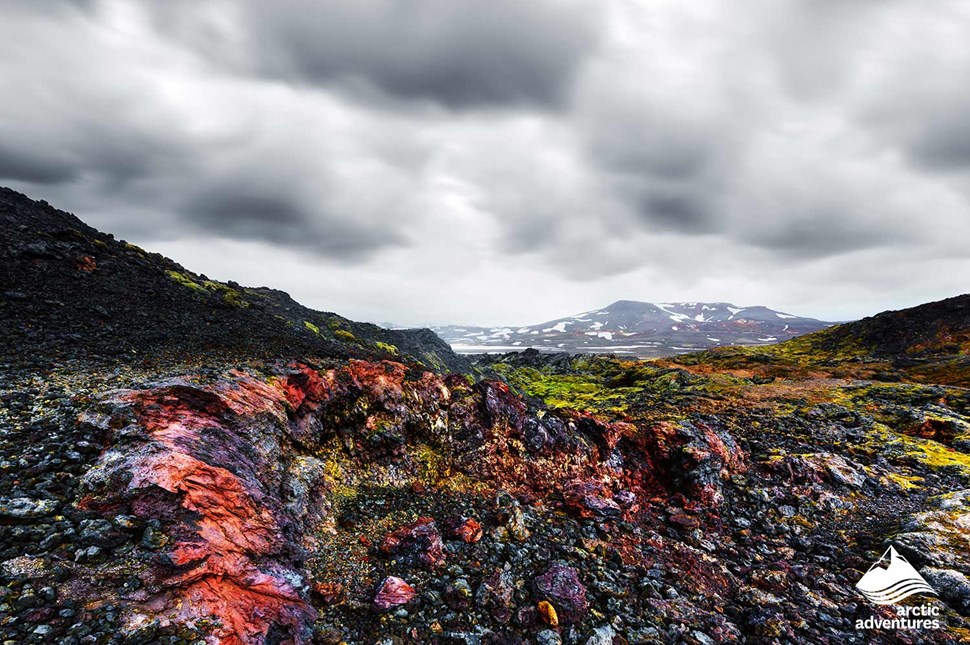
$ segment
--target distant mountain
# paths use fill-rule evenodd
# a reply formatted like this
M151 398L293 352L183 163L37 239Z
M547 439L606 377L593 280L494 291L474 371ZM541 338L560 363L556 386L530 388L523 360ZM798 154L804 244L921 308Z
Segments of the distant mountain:
M691 352L726 345L760 345L774 343L829 327L831 323L781 312L762 306L743 307L724 302L705 303L701 302L655 303L621 300L604 308L529 326L483 327L451 325L431 328L458 353L476 353L514 351L531 347L545 351L590 352L626 354L641 356L660 356Z

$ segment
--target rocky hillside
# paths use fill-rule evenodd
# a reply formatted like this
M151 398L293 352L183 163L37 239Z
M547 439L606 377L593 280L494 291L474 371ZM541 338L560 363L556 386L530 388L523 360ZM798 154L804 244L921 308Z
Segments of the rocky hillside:
M841 377L851 376L888 381L912 381L970 387L970 294L899 311L888 311L859 321L843 324L767 347L721 348L696 355L682 357L681 361L725 369L735 369L774 376L803 377L822 371L831 372Z
M753 643L950 643L970 640L970 395L966 388L935 382L874 354L799 339L770 347L734 348L651 361L527 352L475 358L477 378L430 367L462 364L419 334L389 335L330 314L312 313L278 294L211 281L86 228L61 212L5 192L5 239L4 364L0 372L0 639L2 643L280 645L284 644L585 645ZM936 611L937 628L907 631L858 625L898 617L899 607L870 604L854 585L891 543L938 593L906 601Z
M913 357L970 354L970 293L959 296L898 311L887 311L865 319L833 328L826 333L817 335L814 340L819 347L823 348L827 345L834 347L852 345L863 351L876 356L909 356Z
M495 327L437 326L432 329L458 352L471 353L512 351L532 348L540 351L625 354L646 357L676 355L714 347L770 344L829 327L831 323L780 312L761 306L740 307L722 302L653 303L622 300L603 308L535 325Z
M214 281L190 271L168 259L94 230L72 215L5 188L0 188L0 361L41 364L74 358L125 361L149 360L164 356L271 357L329 356L386 358L401 355L437 370L459 370L467 365L429 330L389 330L301 306L283 292Z

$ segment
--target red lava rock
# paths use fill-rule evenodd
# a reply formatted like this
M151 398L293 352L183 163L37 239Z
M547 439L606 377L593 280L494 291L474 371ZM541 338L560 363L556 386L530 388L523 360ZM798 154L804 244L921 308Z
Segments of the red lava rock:
M344 593L344 586L339 583L329 583L313 582L312 587L314 592L324 604L331 605L339 604L343 601Z
M391 576L384 579L379 588L373 602L373 607L379 611L385 611L391 608L405 604L415 597L416 593L415 588L400 578Z
M381 551L386 555L402 560L420 563L432 568L442 565L445 561L442 540L432 517L423 517L394 531L386 537L381 547Z
M556 609L560 623L569 624L581 621L585 616L588 610L588 603L586 595L586 590L579 578L578 572L574 568L559 564L553 564L545 573L536 578L533 582L536 594L540 600L546 600L552 603Z
M591 517L610 518L622 516L623 511L619 504L609 497L603 486L597 483L578 483L568 487L564 494L567 506L576 512L582 517L590 518Z
M111 412L102 422L105 427L116 427L112 415L137 422L129 428L124 456L104 463L108 477L91 480L96 493L84 499L89 508L108 507L125 499L136 516L170 518L166 565L146 571L147 584L161 590L147 609L187 624L209 616L218 618L212 641L221 645L257 645L272 628L299 644L305 626L314 620L315 612L298 589L300 577L294 562L294 546L286 537L283 528L292 522L276 499L268 495L263 455L251 449L248 440L230 431L229 417L261 417L266 412L285 419L281 391L265 383L243 376L207 390L187 381L176 380L154 390L121 392L108 402ZM122 489L111 482L124 481Z
M699 520L695 517L679 513L672 515L669 519L670 522L674 523L686 528L696 528L700 526Z
M682 421L678 423L663 422L647 429L649 438L647 447L656 463L662 464L670 477L668 487L691 497L699 504L706 507L718 506L723 502L722 481L733 473L745 472L744 455L730 434L717 424L697 422Z
M97 267L96 259L88 255L84 255L76 260L76 269L82 272L87 273L93 272Z
M455 529L454 534L466 543L475 543L481 540L483 536L483 531L480 523L473 518L467 518Z

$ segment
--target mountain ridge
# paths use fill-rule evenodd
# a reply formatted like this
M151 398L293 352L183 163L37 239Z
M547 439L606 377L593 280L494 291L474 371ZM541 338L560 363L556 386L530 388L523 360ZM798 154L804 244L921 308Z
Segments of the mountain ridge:
M740 307L728 302L651 302L632 300L618 300L605 307L532 325L491 327L452 325L431 326L433 330L459 353L515 351L530 348L546 351L613 353L649 357L667 356L730 345L760 345L777 342L829 327L832 323L782 312L760 305Z
M429 330L390 330L304 307L284 292L266 287L244 287L236 283L210 280L157 253L152 253L92 228L72 214L0 186L0 333L6 341L0 349L0 359L10 362L61 360L76 357L116 360L151 359L167 354L225 355L280 358L310 356L345 358L404 358L439 371L462 371L468 365ZM78 289L85 291L85 299L75 297Z

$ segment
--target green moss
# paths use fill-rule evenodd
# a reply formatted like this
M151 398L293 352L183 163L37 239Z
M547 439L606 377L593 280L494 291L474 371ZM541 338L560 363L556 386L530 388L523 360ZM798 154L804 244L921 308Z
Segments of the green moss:
M309 330L318 335L321 333L319 327L309 321L305 320L303 324Z
M568 408L580 410L596 410L602 412L623 413L627 407L626 396L635 392L634 388L607 388L596 376L571 374L548 374L530 367L515 368L499 363L494 366L495 370L505 378L511 386L530 396L541 398L551 408Z
M902 456L916 461L932 469L947 468L957 468L970 476L970 455L960 452L934 440L918 438L895 432L882 423L876 422L868 440L869 447L884 453L889 457L896 456Z
M243 308L249 307L250 303L242 298L242 293L225 284L213 281L205 281L201 284L208 291L221 294L225 302L233 306Z
M359 492L356 486L352 485L343 468L338 460L333 455L324 460L324 472L325 478L330 487L332 500L338 503L354 499L358 496Z
M336 338L345 342L357 343L359 339L357 339L352 332L342 329L337 329L333 332Z
M450 474L441 455L430 447L424 444L417 445L412 454L412 458L417 468L417 475L422 482L427 484L434 485L444 476Z
M891 472L886 475L888 479L896 484L904 490L911 490L919 488L919 484L924 480L920 477L908 475L896 472Z
M970 475L970 455L953 450L935 441L902 435L897 435L897 441L903 444L907 453L916 457L926 465L932 468L955 467L960 468Z
M375 341L375 346L380 350L386 353L393 355L399 355L399 350L395 345L379 341Z
M200 292L205 292L206 290L203 286L196 282L189 276L187 274L172 270L167 270L166 273L168 277L185 287Z
M196 282L189 274L171 270L165 271L169 277L183 286L201 293L211 293L221 295L224 301L235 307L244 308L249 307L250 303L243 299L241 293L237 290L225 284L213 281L206 280L201 282Z

